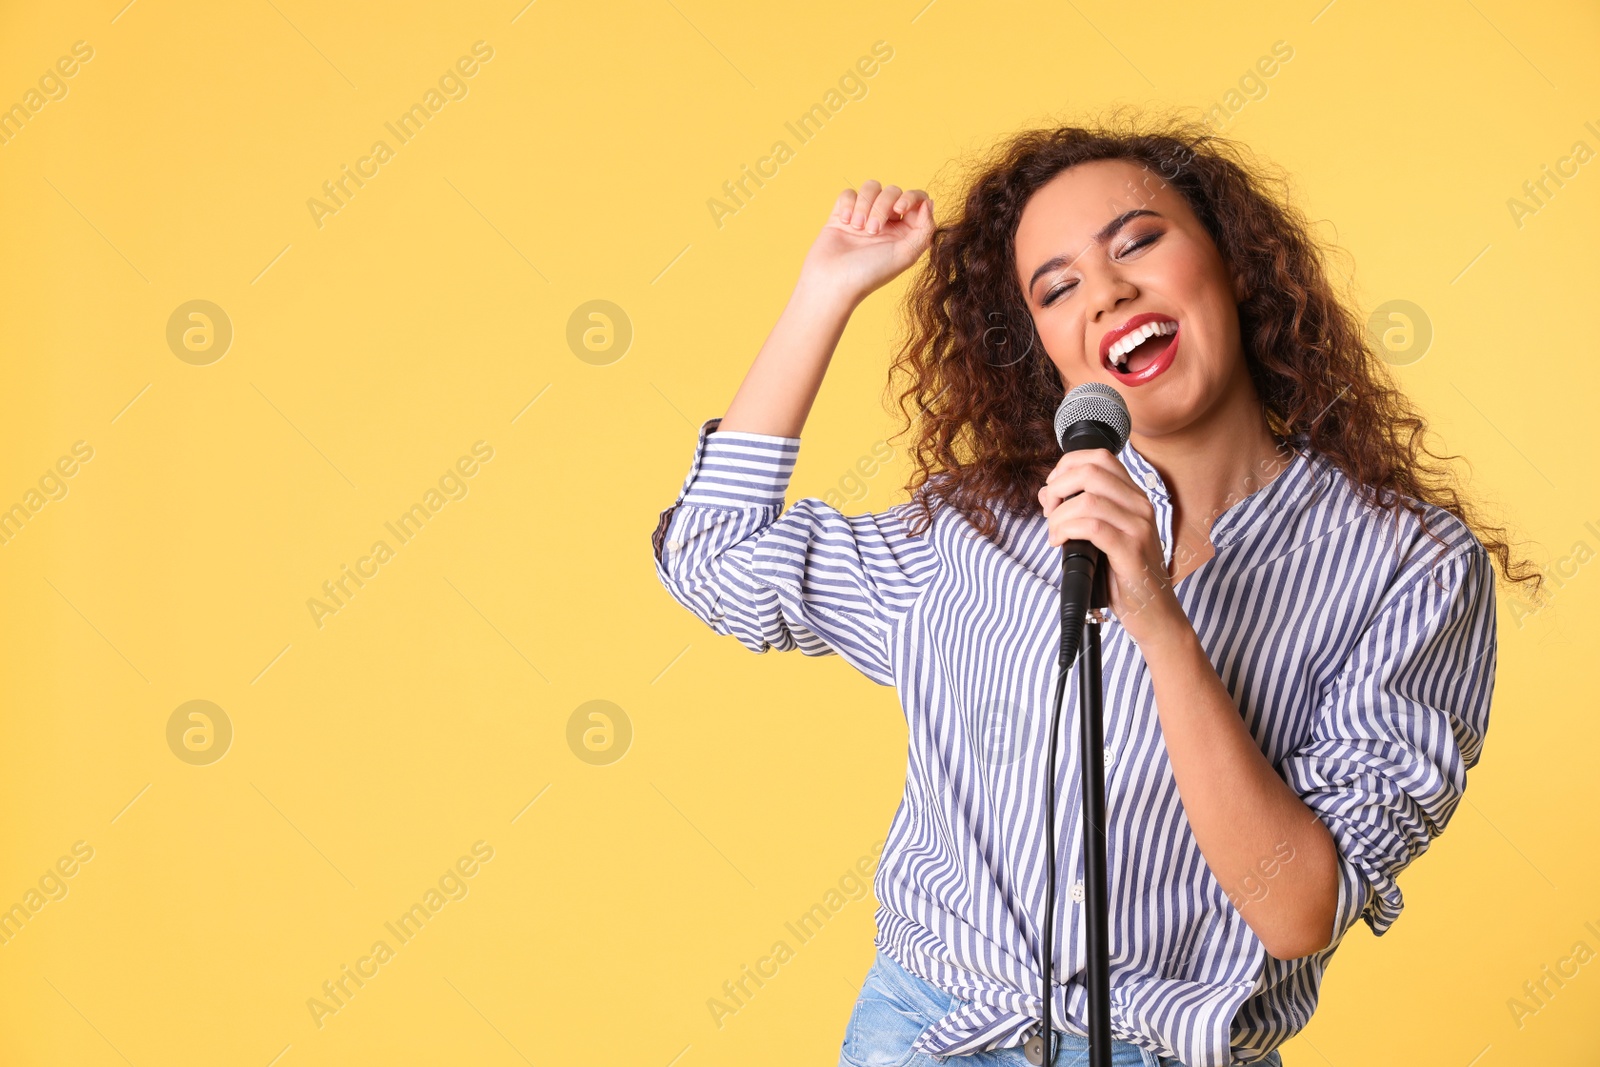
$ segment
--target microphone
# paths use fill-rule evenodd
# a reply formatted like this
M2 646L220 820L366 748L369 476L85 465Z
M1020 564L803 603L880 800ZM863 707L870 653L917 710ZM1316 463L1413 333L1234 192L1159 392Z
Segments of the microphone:
M1131 417L1122 396L1111 386L1096 382L1086 382L1070 390L1057 409L1054 421L1055 433L1063 454L1086 448L1104 448L1116 455L1124 447L1131 431ZM1088 608L1108 606L1104 552L1087 540L1068 540L1063 546L1063 567L1060 614L1062 630L1060 665L1063 672L1069 669L1078 654L1082 628Z

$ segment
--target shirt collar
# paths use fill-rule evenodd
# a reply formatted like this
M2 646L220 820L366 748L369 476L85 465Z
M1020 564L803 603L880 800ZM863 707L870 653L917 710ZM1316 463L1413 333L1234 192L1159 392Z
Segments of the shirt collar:
M1309 489L1322 472L1325 462L1309 448L1309 436L1302 432L1280 439L1280 451L1290 453L1289 464L1263 485L1258 478L1249 483L1242 494L1229 499L1223 511L1216 515L1210 527L1210 538L1212 545L1219 548L1236 540L1252 526L1258 518ZM1168 489L1160 474L1148 460L1137 451L1129 439L1117 455L1136 484L1142 487L1158 512L1171 505Z
M1128 471L1134 482L1144 488L1154 504L1157 500L1168 500L1168 494L1164 481L1154 467L1134 448L1130 438L1118 454L1118 457Z

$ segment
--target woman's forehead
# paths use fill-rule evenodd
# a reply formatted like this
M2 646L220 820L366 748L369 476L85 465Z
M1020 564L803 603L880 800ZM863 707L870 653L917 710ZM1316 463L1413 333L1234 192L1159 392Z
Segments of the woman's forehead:
M1194 221L1186 200L1176 190L1142 165L1118 159L1079 164L1060 173L1039 189L1025 206L1013 242L1015 271L1025 291L1038 271L1083 255L1098 243L1111 243L1128 223L1152 213L1180 225Z
M1034 193L1022 210L1018 228L1018 242L1045 235L1053 243L1076 239L1080 246L1088 244L1107 223L1131 209L1147 208L1170 218L1177 216L1186 202L1167 182L1143 164L1124 160L1099 160L1076 165L1059 173Z

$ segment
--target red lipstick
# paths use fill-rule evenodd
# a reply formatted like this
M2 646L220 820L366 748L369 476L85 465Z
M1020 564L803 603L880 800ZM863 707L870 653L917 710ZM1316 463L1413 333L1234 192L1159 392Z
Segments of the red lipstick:
M1173 317L1157 313L1140 313L1106 334L1099 343L1101 365L1120 383L1130 386L1142 385L1163 373L1173 362L1181 335L1181 327ZM1128 333L1150 322L1173 322L1176 327L1170 338L1170 343L1144 367L1134 373L1125 371L1110 360L1109 351L1112 345Z

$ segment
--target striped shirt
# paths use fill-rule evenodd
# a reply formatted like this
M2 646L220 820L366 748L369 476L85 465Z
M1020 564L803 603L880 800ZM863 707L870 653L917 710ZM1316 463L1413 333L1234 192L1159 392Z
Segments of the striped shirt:
M1358 917L1381 936L1403 908L1397 876L1448 825L1484 743L1496 661L1494 580L1487 552L1461 520L1429 505L1430 524L1446 542L1443 552L1404 508L1383 513L1360 500L1354 483L1299 436L1287 467L1216 517L1209 535L1215 554L1176 584L1174 592L1254 739L1276 771L1330 830L1339 850L1337 908L1330 944L1307 957L1274 959L1238 911L1268 893L1284 848L1262 857L1260 880L1225 888L1212 874L1189 826L1165 749L1149 673L1139 651L1115 620L1102 625L1110 961L1111 1036L1195 1067L1256 1062L1303 1028L1312 1014L1326 964ZM688 477L652 535L659 578L674 598L710 627L752 649L839 655L876 683L896 686L909 729L907 782L875 878L877 947L961 1002L918 1036L913 1049L938 1057L1019 1045L1038 1031L1042 1013L1039 953L1045 894L1043 797L1058 644L1061 548L1050 545L1044 514L1001 511L999 545L981 536L954 508L942 508L919 538L908 534L909 503L851 516L813 497L783 506L800 439L717 429L716 417L701 425ZM1086 950L1076 678L1064 690L1059 749L1052 1018L1057 1028L1087 1034ZM1162 477L1129 443L1117 456L1153 505L1165 557L1172 561L1172 506Z

